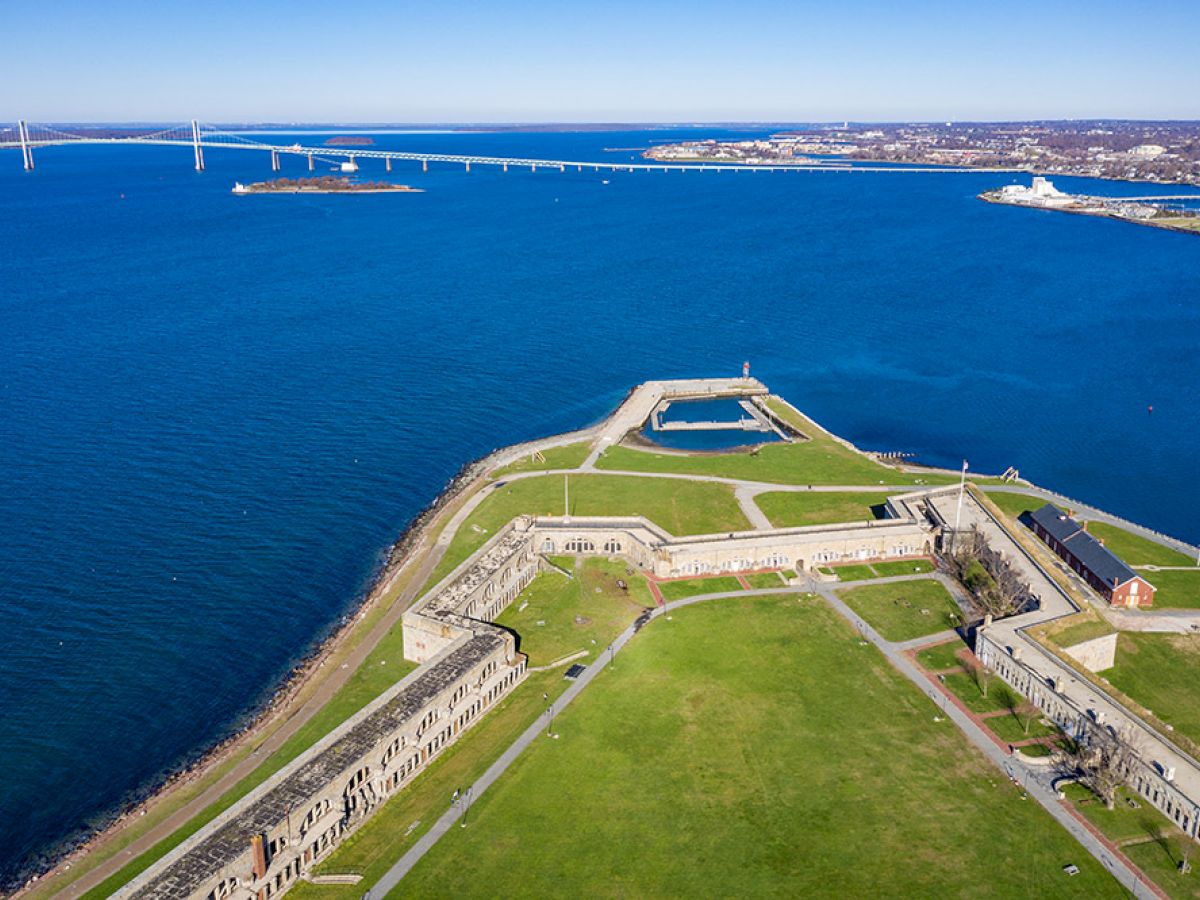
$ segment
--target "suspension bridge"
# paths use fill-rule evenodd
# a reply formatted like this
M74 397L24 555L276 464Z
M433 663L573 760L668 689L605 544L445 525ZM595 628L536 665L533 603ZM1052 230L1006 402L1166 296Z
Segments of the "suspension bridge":
M272 171L279 171L281 156L305 157L309 171L314 171L318 162L330 164L345 172L357 171L360 160L381 160L389 173L394 162L420 163L425 172L431 163L462 165L468 172L473 165L507 169L601 171L788 171L829 172L944 173L1015 172L1020 169L969 167L854 165L840 161L759 163L719 162L601 162L383 150L357 146L305 146L298 143L287 145L272 144L195 121L143 133L130 128L90 126L71 131L53 125L30 123L23 120L11 125L0 125L0 149L20 149L25 170L30 171L35 167L34 150L74 144L172 146L190 148L196 171L205 171L205 150L240 150L269 154Z

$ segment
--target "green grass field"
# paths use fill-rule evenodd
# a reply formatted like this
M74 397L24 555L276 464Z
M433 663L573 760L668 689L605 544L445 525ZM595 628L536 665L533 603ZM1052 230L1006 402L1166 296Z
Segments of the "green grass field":
M1102 522L1090 522L1088 526L1090 532L1098 538L1103 540L1108 548L1130 566L1152 565L1163 566L1190 566L1195 567L1196 561L1193 557L1130 532L1122 528Z
M725 532L750 529L750 524L743 514L729 485L666 479L579 474L570 476L571 515L643 515L674 535ZM563 515L564 505L564 475L550 475L516 480L499 487L470 514L459 529L426 586L430 587L451 571L513 518L521 514Z
M1023 513L1035 511L1045 505L1046 501L1039 497L1023 493L992 491L988 491L985 496L1004 512L1014 518L1019 518Z
M891 494L887 492L798 492L780 491L758 494L753 500L775 527L792 527L869 520L879 518L874 511L884 504Z
M1062 787L1071 805L1112 841L1122 844L1122 852L1150 878L1173 898L1200 898L1200 870L1185 875L1177 870L1185 851L1195 860L1196 854L1195 844L1181 834L1172 822L1127 788L1119 789L1115 807L1111 811L1087 788L1076 783Z
M835 575L840 582L868 580L877 578L930 573L935 570L933 564L928 559L906 559L900 560L881 561L870 563L852 563L818 567L818 572Z
M710 577L661 582L658 587L665 601L672 601L702 594L736 591L743 589L735 577L731 576Z
M1064 648L1071 647L1081 643L1111 634L1116 630L1106 621L1093 612L1086 611L1053 623L1042 632L1049 640L1059 647Z
M579 651L587 651L591 659L645 609L654 604L644 577L638 573L628 574L625 563L595 558L583 560L573 579L554 571L542 571L511 606L498 617L497 623L519 634L519 649L528 655L530 666L543 666ZM627 589L621 590L617 580L626 581Z
M1200 608L1200 568L1192 570L1175 570L1143 571L1139 573L1156 588L1153 604L1155 608L1180 608L1193 609Z
M541 459L529 456L494 471L491 476L498 478L521 472L567 469L576 469L586 460L592 445L585 441L548 449L541 452Z
M774 597L718 601L683 610L646 628L575 704L555 719L560 739L536 743L473 807L468 827L452 829L414 869L391 897L511 896L530 897L949 897L1121 897L1119 887L1073 839L978 754L949 722L934 723L938 709L819 600ZM1075 878L1062 873L1069 862L1081 867Z
M841 598L887 640L897 642L931 634L956 626L962 622L962 612L944 586L935 580L914 580L916 581L863 586L837 592Z
M784 578L780 573L772 572L760 572L758 573L753 573L743 576L748 584L754 589L768 589L782 586L784 583Z
M810 440L791 443L769 444L751 451L687 455L658 453L619 446L610 447L597 461L598 468L624 471L681 473L727 477L771 483L791 484L854 485L886 484L891 485L935 484L954 482L954 476L937 473L912 474L883 465L847 447L780 401L773 398L768 403L783 418L794 420Z
M1025 719L1017 716L1015 712L1010 712L999 716L991 717L985 720L985 725L1002 740L1009 742L1016 742L1031 738L1046 737L1059 734L1060 730L1055 726L1042 724L1042 714L1038 711L1029 718L1027 731Z
M1020 701L1020 696L1011 688L994 675L990 676L985 696L981 690L975 677L967 672L947 674L942 683L953 693L972 711L980 713L1011 709Z
M1154 713L1156 717L1193 741L1200 742L1200 693L1195 689L1200 680L1200 635L1179 635L1125 632L1119 635L1115 666L1101 673L1116 688Z
M922 650L916 654L918 662L927 670L936 672L950 669L961 666L961 662L957 654L967 647L960 639L952 641Z

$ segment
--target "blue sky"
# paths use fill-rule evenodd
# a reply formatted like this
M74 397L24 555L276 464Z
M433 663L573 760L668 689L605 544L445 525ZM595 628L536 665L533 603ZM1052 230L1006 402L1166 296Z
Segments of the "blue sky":
M727 121L940 120L1091 117L1200 118L1200 61L1193 48L1200 31L1200 2L872 2L795 0L592 2L517 0L506 3L240 0L137 2L133 0L0 0L5 66L0 85L0 120L110 120L492 122L531 121Z

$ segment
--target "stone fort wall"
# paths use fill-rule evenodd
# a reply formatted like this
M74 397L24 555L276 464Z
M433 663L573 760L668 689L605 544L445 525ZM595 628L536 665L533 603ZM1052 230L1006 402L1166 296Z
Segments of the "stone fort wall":
M832 561L894 557L930 552L930 527L912 518L865 523L676 538L644 518L518 517L403 614L404 654L421 667L126 886L116 896L173 900L266 900L281 895L371 815L378 806L408 783L526 675L526 658L516 651L515 635L490 623L529 585L550 554L616 556L660 577L714 574L769 568L799 570Z

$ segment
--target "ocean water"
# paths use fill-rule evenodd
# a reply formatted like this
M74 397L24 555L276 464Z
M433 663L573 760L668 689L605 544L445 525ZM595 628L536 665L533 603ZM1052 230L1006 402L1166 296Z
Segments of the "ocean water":
M200 175L185 148L68 147L38 151L36 172L22 173L17 152L0 153L0 827L0 874L11 878L35 853L79 831L235 726L362 595L390 543L464 462L503 444L588 424L604 416L633 384L647 378L735 374L748 359L754 373L831 429L869 449L909 451L928 462L998 472L1011 464L1036 481L1192 541L1200 540L1194 477L1200 426L1200 238L1077 216L990 206L974 196L1012 177L982 174L602 174L397 167L393 175L426 193L351 197L231 196L231 183L271 177L266 153L212 150ZM380 136L381 147L610 160L671 133L434 135ZM1059 178L1063 188L1134 196L1152 188ZM300 162L285 160L283 175L305 174Z

